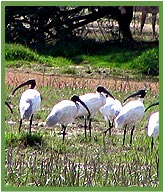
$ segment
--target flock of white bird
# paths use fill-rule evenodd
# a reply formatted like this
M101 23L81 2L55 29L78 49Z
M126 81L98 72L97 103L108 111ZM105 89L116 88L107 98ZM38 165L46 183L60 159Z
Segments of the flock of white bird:
M143 118L145 112L151 107L159 104L159 102L152 103L150 106L145 109L143 102L144 98L146 94L146 90L143 89L129 95L124 101L122 106L120 101L115 98L107 89L102 86L98 86L95 93L88 93L80 96L74 95L72 96L71 100L63 100L56 104L46 119L46 127L54 127L57 123L61 125L63 130L63 140L64 142L66 132L66 128L68 124L72 123L76 117L84 116L85 138L86 136L87 124L87 120L89 121L88 125L89 131L89 135L91 138L91 123L93 118L95 114L99 111L103 114L105 121L109 123L109 128L104 131L105 135L108 130L111 135L112 127L124 129L123 142L123 146L125 142L126 131L127 133L127 127L132 126L131 133L130 142L130 146L132 143L132 139L134 130L136 123L140 122ZM33 116L36 111L40 109L41 103L41 96L39 92L35 89L36 83L35 79L31 79L23 83L18 86L13 90L12 95L20 88L26 85L31 86L27 90L23 92L21 96L19 106L20 116L19 133L21 128L23 119L30 119L29 133L31 133L31 129ZM159 113L158 111L151 114L148 121L147 128L147 132L148 136L152 137L151 147L153 144L153 137L158 136L159 134ZM8 102L4 102L9 108L12 114L13 113L12 109ZM126 102L129 98L133 98L137 96L139 98Z

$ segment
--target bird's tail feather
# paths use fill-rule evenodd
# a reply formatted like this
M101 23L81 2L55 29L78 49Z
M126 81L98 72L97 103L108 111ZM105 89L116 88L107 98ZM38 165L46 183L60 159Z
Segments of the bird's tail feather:
M56 116L55 115L53 116L48 116L46 120L46 126L49 127L53 127L57 122L58 124L58 120Z

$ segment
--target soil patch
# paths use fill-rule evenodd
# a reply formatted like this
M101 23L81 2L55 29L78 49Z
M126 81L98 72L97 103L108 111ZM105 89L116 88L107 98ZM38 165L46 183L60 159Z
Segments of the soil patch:
M100 78L94 79L96 78L77 77L58 75L51 74L23 71L22 71L11 69L6 69L5 84L8 86L16 86L21 83L29 79L33 78L36 80L38 88L40 86L50 86L56 88L72 87L73 88L82 88L88 87L91 89L95 90L97 86L98 85L102 85L108 88L108 89L120 91L125 92L131 92L129 91L145 88L155 95L158 95L159 91L159 82L155 81L140 80L136 81L137 80L131 80L127 78L126 79L112 78Z

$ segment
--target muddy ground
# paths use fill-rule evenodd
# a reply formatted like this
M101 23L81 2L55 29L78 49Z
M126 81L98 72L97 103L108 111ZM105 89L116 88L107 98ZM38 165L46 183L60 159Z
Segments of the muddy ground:
M16 86L21 83L27 80L28 79L34 78L36 80L38 88L40 86L50 86L58 88L71 87L77 88L88 87L94 90L95 90L97 85L101 85L105 86L110 89L125 92L129 92L133 90L136 90L144 88L144 87L151 91L152 94L157 95L159 94L159 83L158 81L148 80L131 80L127 78L119 78L115 77L115 78L110 77L106 78L100 77L95 78L81 77L77 77L61 75L50 74L35 72L27 71L23 71L12 69L6 69L5 79L5 83L8 87L8 85L12 86Z

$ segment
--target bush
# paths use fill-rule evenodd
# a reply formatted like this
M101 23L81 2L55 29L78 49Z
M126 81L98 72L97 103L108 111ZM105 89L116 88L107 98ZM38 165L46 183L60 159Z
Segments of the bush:
M21 60L32 61L36 61L38 59L38 55L33 51L28 48L23 46L19 44L6 44L5 47L5 59L8 60Z
M71 60L61 57L54 57L46 55L41 55L38 53L29 48L19 44L5 44L5 60L8 61L7 64L8 67L19 67L27 65L30 66L32 62L36 63L43 64L50 67L53 66L60 66L69 65L72 63Z
M135 59L134 64L133 62L133 66L137 68L137 69L141 71L142 74L147 75L151 75L155 76L159 75L159 50L157 48L153 48L153 49L148 50L142 54L142 55Z

